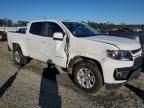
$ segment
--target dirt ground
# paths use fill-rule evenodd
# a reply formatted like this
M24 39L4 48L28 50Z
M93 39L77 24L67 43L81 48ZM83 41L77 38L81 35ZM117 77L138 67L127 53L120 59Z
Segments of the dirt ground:
M93 96L85 93L78 89L75 85L70 79L66 72L62 71L62 69L58 67L56 68L48 67L47 64L37 60L31 60L28 64L21 68L18 67L13 63L12 52L8 52L7 47L7 43L5 42L0 42L0 108L144 108L144 73L142 72L141 71L141 75L137 80L133 80L129 82L125 85L118 89L113 90L109 89L105 90L105 87L101 89L101 90L97 95L93 95Z

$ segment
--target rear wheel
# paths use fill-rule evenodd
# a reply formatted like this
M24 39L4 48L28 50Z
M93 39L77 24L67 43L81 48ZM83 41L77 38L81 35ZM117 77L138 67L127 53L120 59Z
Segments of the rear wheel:
M2 40L2 35L0 33L0 40Z
M27 63L28 59L28 57L25 57L22 52L20 48L21 47L15 47L13 51L13 54L14 60L17 65L23 65Z
M94 93L98 91L103 85L103 81L102 76L99 69L97 65L88 61L82 61L78 63L74 66L73 73L74 77L74 81L79 88L86 92L90 93Z

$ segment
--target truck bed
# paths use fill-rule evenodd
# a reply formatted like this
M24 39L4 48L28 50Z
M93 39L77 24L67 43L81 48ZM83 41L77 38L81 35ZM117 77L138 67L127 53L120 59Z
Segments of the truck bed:
M24 38L25 40L25 36L26 34L19 33L13 32L7 32L8 44L11 50L12 50L12 43L16 42L14 43L16 43L23 40Z

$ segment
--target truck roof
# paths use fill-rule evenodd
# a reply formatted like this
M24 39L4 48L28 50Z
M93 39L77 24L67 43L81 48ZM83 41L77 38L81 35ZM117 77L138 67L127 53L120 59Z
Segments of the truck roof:
M30 23L37 22L43 22L47 21L58 22L62 22L59 20L32 20L34 21L30 21Z
M63 20L53 20L49 19L51 20L36 20L30 21L30 23L39 22L43 22L47 21L54 22L78 22L76 21Z

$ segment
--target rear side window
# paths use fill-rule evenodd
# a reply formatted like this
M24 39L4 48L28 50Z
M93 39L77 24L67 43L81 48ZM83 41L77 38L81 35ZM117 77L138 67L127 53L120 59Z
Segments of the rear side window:
M41 29L43 23L41 22L35 22L37 23L32 23L30 29L30 31L29 32L35 35L40 35Z

